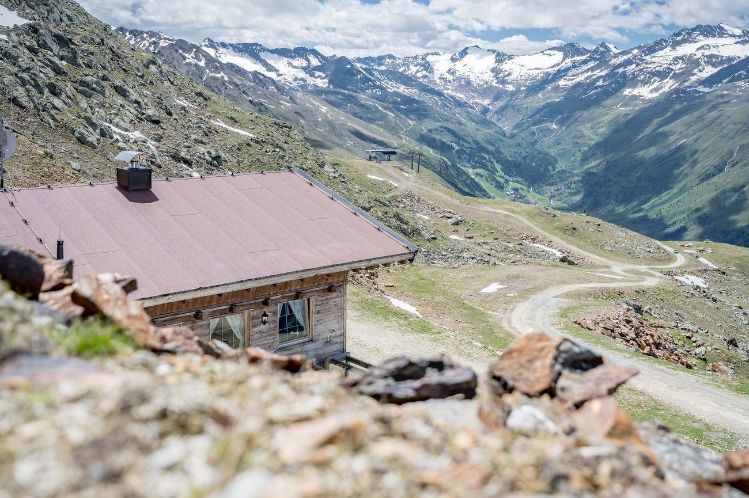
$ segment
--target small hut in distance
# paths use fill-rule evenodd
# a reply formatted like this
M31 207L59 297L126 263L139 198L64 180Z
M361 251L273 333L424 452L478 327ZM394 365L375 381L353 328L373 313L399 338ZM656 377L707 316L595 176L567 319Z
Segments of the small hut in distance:
M397 158L398 152L396 149L372 149L366 151L367 160L380 162L383 161L389 161L393 158Z

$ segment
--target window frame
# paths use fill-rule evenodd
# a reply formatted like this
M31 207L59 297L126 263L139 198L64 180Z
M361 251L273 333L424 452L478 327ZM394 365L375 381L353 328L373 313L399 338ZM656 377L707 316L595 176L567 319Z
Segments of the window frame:
M297 344L314 340L313 339L312 308L312 299L307 297L297 299L293 299L278 302L277 307L276 328L278 344L277 348L280 349ZM306 336L294 338L285 341L281 341L281 337L282 335L280 323L281 319L281 312L283 305L290 303L296 301L301 301L305 302L306 318Z
M209 331L209 339L213 341L214 336L217 332L210 332L210 321L215 319L219 320L223 320L229 317L238 315L242 316L243 321L242 326L242 331L243 337L240 343L235 347L233 345L235 341L239 341L231 328L228 329L232 336L232 342L230 343L224 340L224 336L225 332L222 326L220 333L219 331L220 337L217 339L226 344L232 349L239 350L249 347L248 334L248 324L250 317L246 311L240 311L242 312L232 313L209 319L208 321Z

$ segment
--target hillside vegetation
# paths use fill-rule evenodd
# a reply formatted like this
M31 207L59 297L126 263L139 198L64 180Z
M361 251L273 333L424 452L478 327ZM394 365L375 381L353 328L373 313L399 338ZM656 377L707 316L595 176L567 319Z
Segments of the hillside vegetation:
M288 125L274 119L242 111L198 84L180 75L151 54L134 48L105 24L89 15L72 0L4 0L0 3L30 22L11 28L0 27L0 76L2 80L0 112L19 137L18 153L7 164L7 186L15 187L78 182L113 180L113 158L122 148L145 151L158 176L180 176L319 165L320 158L313 147Z

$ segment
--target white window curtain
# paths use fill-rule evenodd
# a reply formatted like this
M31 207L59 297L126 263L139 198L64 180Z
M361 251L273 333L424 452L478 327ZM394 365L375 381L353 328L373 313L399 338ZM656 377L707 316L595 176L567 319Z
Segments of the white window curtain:
M290 301L289 304L298 322L303 326L304 330L308 332L307 321L306 302L305 298L300 300Z
M240 347L244 347L244 314L238 314L232 315L225 317L228 324L234 334L239 341Z
M222 333L221 338L227 343L224 333L227 332L226 327L230 328L232 332L238 341L239 347L245 347L244 332L244 315L241 313L210 320L210 334L212 338L214 333L218 330Z

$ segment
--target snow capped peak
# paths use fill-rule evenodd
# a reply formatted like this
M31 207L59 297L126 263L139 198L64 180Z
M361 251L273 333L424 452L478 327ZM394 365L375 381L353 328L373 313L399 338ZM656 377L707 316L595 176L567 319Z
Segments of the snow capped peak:
M723 24L698 26L683 29L667 37L623 51L608 43L600 43L592 50L575 43L561 44L533 54L511 55L476 45L468 46L454 53L437 51L403 58L389 54L358 58L327 56L310 47L269 48L257 43L225 43L206 38L197 46L158 33L124 30L123 34L135 45L154 52L172 44L171 50L180 52L185 63L204 65L211 57L272 79L279 83L298 88L311 87L339 88L365 92L397 87L404 92L402 83L393 72L408 76L451 96L479 106L489 105L517 90L537 91L541 88L564 92L573 88L593 94L604 88L608 92L645 99L652 99L677 91L706 87L708 78L716 74L708 87L712 89L730 81L739 81L736 68L718 72L749 56L749 31Z
M602 42L596 46L593 51L596 52L601 52L605 53L614 54L622 51L615 46L609 43Z
M576 43L567 43L559 46L552 47L543 51L544 52L553 51L557 51L563 53L567 57L578 57L586 55L591 51Z

